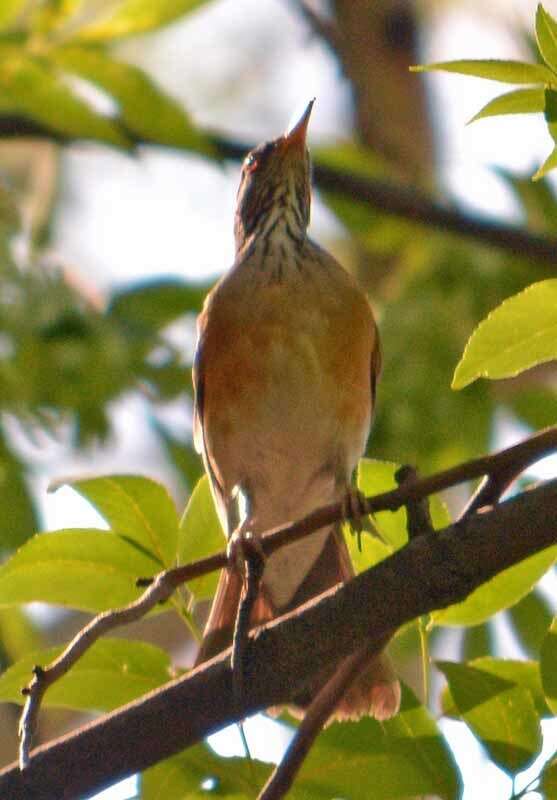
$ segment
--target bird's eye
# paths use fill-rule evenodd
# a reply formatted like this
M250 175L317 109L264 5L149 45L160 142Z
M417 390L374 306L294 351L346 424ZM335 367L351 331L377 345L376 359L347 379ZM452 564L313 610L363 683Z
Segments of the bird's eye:
M254 171L258 165L258 161L256 157L252 152L244 159L244 167L250 172Z

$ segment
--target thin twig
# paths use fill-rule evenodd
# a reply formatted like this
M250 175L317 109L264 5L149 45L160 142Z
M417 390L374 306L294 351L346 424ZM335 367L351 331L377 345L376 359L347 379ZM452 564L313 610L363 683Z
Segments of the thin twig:
M74 638L59 657L47 667L36 671L30 683L23 691L27 698L22 714L20 728L20 768L28 764L30 747L41 700L47 688L64 675L101 635L116 627L139 619L158 603L165 602L179 585L228 565L228 556L224 551L190 564L165 571L152 578L138 580L138 586L148 586L140 598L122 609L102 613L89 622ZM523 470L557 448L557 426L540 432L512 447L495 454L472 460L426 478L404 483L395 489L365 499L365 513L371 513L382 510L395 510L410 502L414 502L459 483L487 475L493 476L503 472L508 483L509 476L516 477ZM268 556L279 548L330 524L344 519L347 504L340 502L321 508L298 521L269 531L261 536L260 543L264 554Z
M349 687L368 664L370 660L378 651L377 642L372 646L366 645L344 660L329 680L320 690L309 707L288 748L281 761L274 770L259 796L257 800L280 800L290 788L308 753L315 740Z

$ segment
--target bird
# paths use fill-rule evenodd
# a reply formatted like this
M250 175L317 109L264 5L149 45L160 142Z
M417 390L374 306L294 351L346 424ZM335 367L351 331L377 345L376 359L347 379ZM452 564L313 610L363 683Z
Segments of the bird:
M353 276L308 236L311 195L311 168L306 136L314 100L282 136L251 149L243 162L234 223L235 261L208 295L198 319L196 347L193 366L194 403L193 428L195 447L202 455L219 519L230 543L235 535L248 532L254 541L267 529L302 517L321 506L350 497L352 474L366 446L374 408L381 361L379 334L370 303ZM350 580L355 574L339 524L317 531L272 553L266 560L250 624L257 626L284 614L331 587ZM374 658L340 700L332 717L351 721L369 715L381 720L393 717L400 705L400 686L386 653ZM221 573L195 665L206 661L231 644L242 588L242 572L231 562ZM320 675L305 697L295 698L295 710L301 714L328 675Z

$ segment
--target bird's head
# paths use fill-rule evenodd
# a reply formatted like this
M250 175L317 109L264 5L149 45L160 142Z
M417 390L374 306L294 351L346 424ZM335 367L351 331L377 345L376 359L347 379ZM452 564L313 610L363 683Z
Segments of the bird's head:
M274 140L258 146L248 153L243 163L235 219L235 236L237 253L244 248L247 242L259 236L264 240L270 236L287 237L295 242L303 241L309 221L310 211L310 160L306 142L306 134L314 100L312 100L298 121L288 129L285 134Z

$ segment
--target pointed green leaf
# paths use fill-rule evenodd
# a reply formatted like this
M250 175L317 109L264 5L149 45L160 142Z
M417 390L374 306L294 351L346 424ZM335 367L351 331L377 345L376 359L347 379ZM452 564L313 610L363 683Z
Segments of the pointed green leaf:
M541 646L552 620L552 614L548 603L542 593L533 590L509 609L508 613L513 631L519 642L527 653L539 654Z
M136 599L140 593L136 586L137 577L152 575L158 566L152 559L111 532L92 529L70 529L36 535L22 546L0 569L0 607L37 601L89 611L96 612L124 605Z
M479 625L466 627L462 633L461 654L461 658L466 661L485 656L493 651L494 641L492 625L488 621Z
M543 688L547 702L553 713L557 715L557 618L555 618L552 623L542 645L540 656L540 663L541 677Z
M533 176L531 180L536 181L544 177L551 171L557 168L557 146L551 153L542 165Z
M120 129L110 118L98 113L88 104L74 93L59 75L45 61L25 54L23 50L5 46L0 49L0 109L2 113L11 112L24 114L64 136L87 139L98 140L118 147L129 148L129 141Z
M557 556L557 546L552 546L526 559L520 563L504 571L477 589L463 602L432 613L431 620L436 625L464 626L480 624L497 612L513 605L526 595L553 564Z
M213 794L217 797L239 800L255 796L270 774L271 766L255 760L249 762L243 758L224 758L217 756L206 744L199 744L160 763L144 772L141 779L141 800L169 800L173 798L183 798L189 800L206 800ZM204 783L208 788L201 788Z
M112 317L141 328L158 331L178 318L188 313L196 313L200 311L205 297L213 283L186 282L174 279L159 279L155 280L140 281L114 293L110 301L107 313Z
M456 60L447 62L441 62L413 67L412 71L420 72L427 71L443 71L478 77L511 84L557 84L557 76L544 65L507 60Z
M178 551L178 559L180 564L185 564L206 557L222 550L226 547L226 541L215 508L207 476L203 476L197 484L191 495L180 523ZM214 595L218 578L218 573L211 573L188 583L188 588L193 594L196 600L208 599Z
M409 689L403 685L401 711L397 716L383 723L367 718L357 723L345 723L332 725L321 733L300 770L296 783L301 798L316 800L327 797L348 797L352 800L384 800L388 798L427 795L450 799L459 797L460 778L449 748L434 720Z
M557 22L548 14L540 3L537 8L536 17L536 38L539 50L545 62L553 72L557 71Z
M172 678L169 657L164 651L153 645L137 641L112 638L105 638L97 641L76 663L71 670L48 689L42 704L48 707L63 707L81 710L108 711L131 701L167 682ZM22 688L29 683L34 665L46 667L63 651L64 647L52 647L26 656L0 675L0 702L23 703Z
M489 102L476 114L471 119L469 123L492 116L543 112L545 108L545 93L543 88L528 88L526 89L518 89L497 97Z
M551 712L547 705L543 691L539 665L537 661L525 661L495 658L490 656L483 656L468 662L465 666L480 670L494 677L499 678L508 683L522 688L531 694L538 716L543 717L551 716ZM448 684L443 690L441 696L441 707L444 715L458 716L458 712Z
M118 3L105 4L104 9L93 21L82 26L77 33L78 38L94 41L101 41L124 37L158 29L175 21L180 17L193 11L204 4L208 0L156 0L119 0Z
M548 130L554 142L557 142L557 91L546 88L544 92L544 116Z
M480 377L495 379L512 377L535 365L549 361L557 357L557 279L550 279L532 284L523 291L506 300L494 310L479 325L470 338L454 374L452 388L461 389Z
M25 479L24 466L8 448L0 433L0 506L3 510L0 520L0 554L5 554L24 543L37 530L38 522L35 505Z
M126 129L145 139L164 145L183 148L211 156L217 153L208 138L197 129L179 103L166 94L138 67L116 60L100 49L89 47L68 46L51 51L48 57L60 67L97 85L117 102L121 118Z
M150 478L132 475L112 475L95 478L71 481L67 484L95 507L108 523L113 532L137 544L153 557L161 567L168 568L175 565L178 533L178 519L174 503L166 488Z
M528 766L539 754L542 744L540 721L530 692L510 681L478 668L450 662L437 662L437 666L444 674L448 682L453 700L461 717L486 748L495 763L510 774L515 774Z

